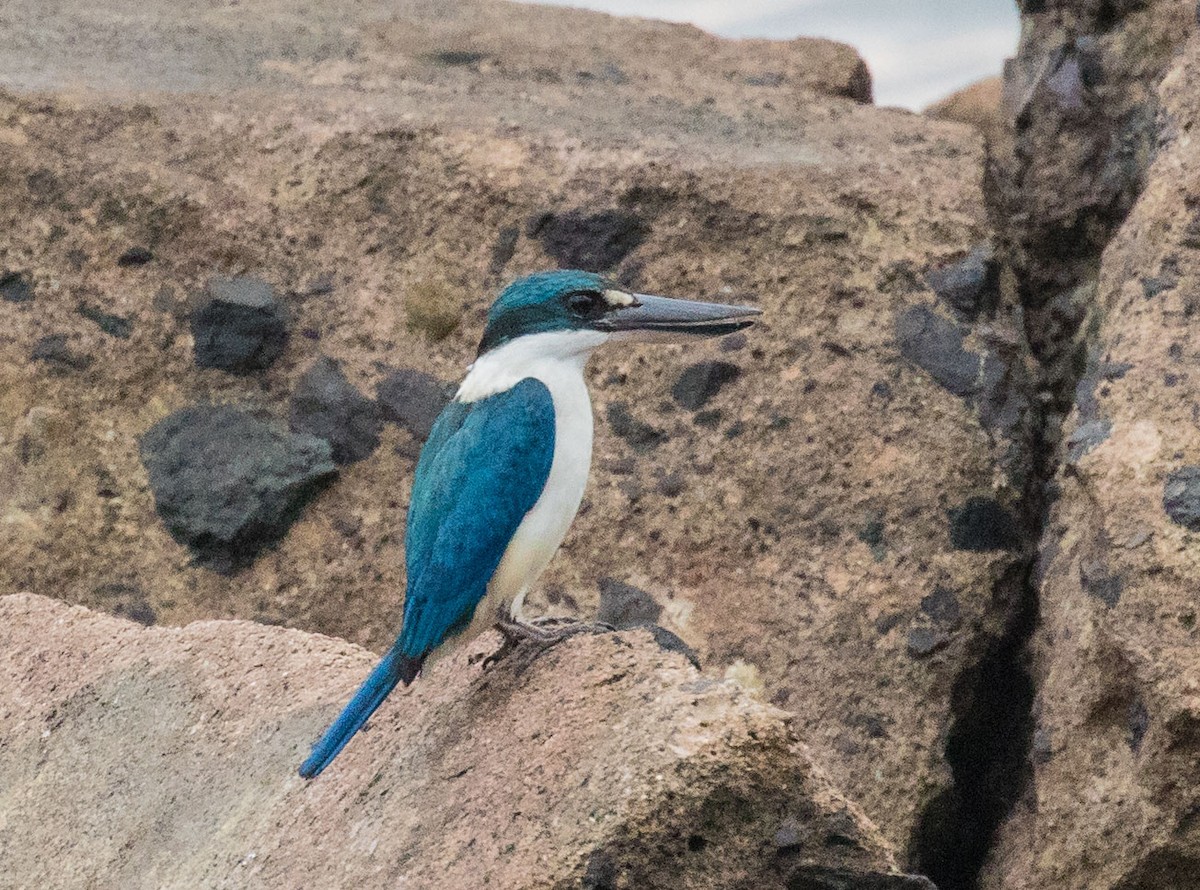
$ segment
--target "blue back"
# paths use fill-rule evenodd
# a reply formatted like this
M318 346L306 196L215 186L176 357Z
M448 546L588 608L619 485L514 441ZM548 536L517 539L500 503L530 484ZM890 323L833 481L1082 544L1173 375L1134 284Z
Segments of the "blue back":
M408 516L406 539L407 589L402 632L396 646L404 657L421 658L470 622L510 541L524 517L541 496L553 459L555 439L553 400L544 383L528 377L510 389L472 403L451 402L436 421L418 462Z

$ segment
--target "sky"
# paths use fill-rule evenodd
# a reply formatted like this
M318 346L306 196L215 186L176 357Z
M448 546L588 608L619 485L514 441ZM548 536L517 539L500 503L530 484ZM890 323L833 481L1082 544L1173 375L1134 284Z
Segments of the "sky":
M873 74L876 104L919 109L976 80L1000 73L1003 60L1015 52L1019 26L1015 0L534 0L551 5L580 7L618 14L693 23L713 33L729 37L760 37L790 39L799 36L828 37L854 45L866 60Z

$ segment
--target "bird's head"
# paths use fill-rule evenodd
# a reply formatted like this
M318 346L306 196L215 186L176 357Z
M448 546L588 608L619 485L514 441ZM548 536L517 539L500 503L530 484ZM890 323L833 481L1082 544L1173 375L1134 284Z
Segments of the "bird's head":
M576 334L581 349L591 349L609 339L677 339L723 335L748 327L761 311L752 307L701 302L640 294L618 286L598 274L574 270L558 270L533 274L517 280L504 289L488 311L488 322L479 347L479 356L520 337L549 333Z

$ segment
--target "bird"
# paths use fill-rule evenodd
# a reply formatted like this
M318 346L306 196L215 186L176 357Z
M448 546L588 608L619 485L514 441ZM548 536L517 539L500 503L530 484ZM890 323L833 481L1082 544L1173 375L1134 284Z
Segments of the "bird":
M593 272L556 269L524 276L505 287L490 307L477 355L453 398L437 418L419 456L408 510L405 540L406 590L399 636L301 766L300 775L311 780L323 771L399 683L412 684L438 648L455 636L470 637L494 624L508 634L552 643L555 635L522 621L521 608L527 591L554 556L579 508L590 471L594 416L583 370L592 352L606 343L658 339L679 340L728 334L748 327L761 312L755 307L701 302L637 293Z

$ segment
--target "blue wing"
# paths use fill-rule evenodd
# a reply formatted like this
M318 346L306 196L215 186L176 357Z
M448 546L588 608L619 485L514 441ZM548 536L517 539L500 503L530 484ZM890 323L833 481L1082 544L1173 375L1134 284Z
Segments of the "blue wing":
M553 400L542 382L527 377L509 390L472 403L452 403L437 420L419 460L408 517L406 540L407 592L399 650L407 658L421 658L469 623L510 541L524 517L539 499L550 472L555 444Z
M540 497L552 465L555 440L553 401L547 388L538 379L526 378L509 390L469 404L453 402L440 414L423 449L416 472L406 534L407 592L401 636L317 743L299 771L306 779L319 775L401 681L408 685L416 676L426 655L445 639L468 624L520 522Z

